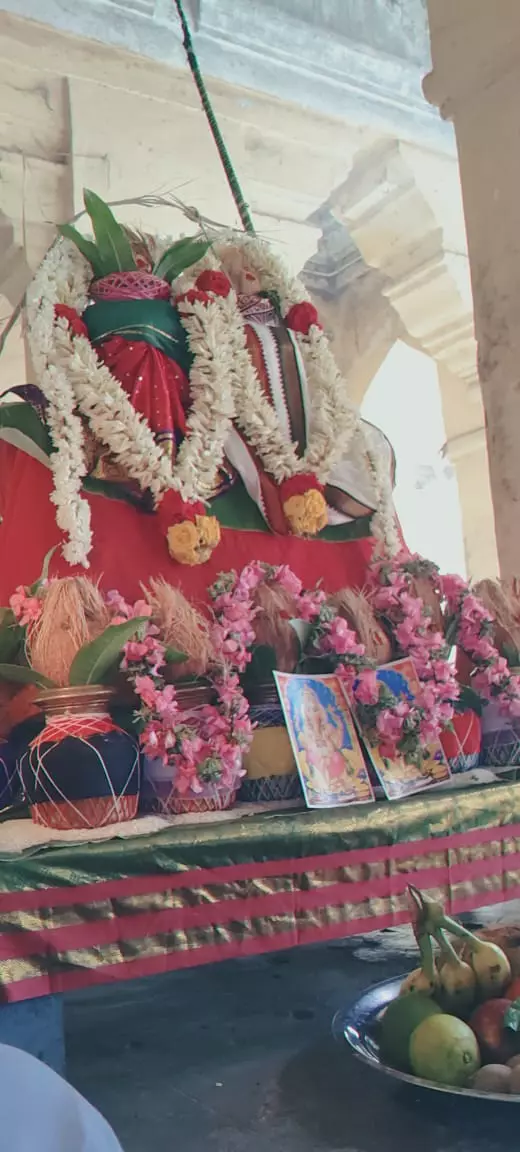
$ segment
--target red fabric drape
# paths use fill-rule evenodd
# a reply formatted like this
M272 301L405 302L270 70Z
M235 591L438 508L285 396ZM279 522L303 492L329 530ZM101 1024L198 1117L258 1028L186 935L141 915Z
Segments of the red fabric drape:
M223 528L221 541L208 564L188 569L171 560L156 516L146 514L126 504L99 496L88 497L91 506L94 545L90 558L90 574L106 588L118 588L127 598L138 598L141 583L158 574L181 588L192 601L204 602L207 598L207 587L221 571L240 567L255 558L273 564L288 563L307 585L311 586L321 579L326 590L334 591L344 586L362 586L374 543L370 538L341 544ZM8 444L0 443L0 605L5 605L17 584L30 584L40 573L44 556L62 538L55 522L55 506L51 503L52 477L50 470ZM57 551L51 565L51 575L70 575L72 571Z
M189 408L189 381L179 366L155 347L143 341L130 341L120 336L113 336L96 349L98 357L102 360L125 389L135 409L146 418L150 427L158 439L165 438L173 439L175 432L185 433L186 427L185 411Z

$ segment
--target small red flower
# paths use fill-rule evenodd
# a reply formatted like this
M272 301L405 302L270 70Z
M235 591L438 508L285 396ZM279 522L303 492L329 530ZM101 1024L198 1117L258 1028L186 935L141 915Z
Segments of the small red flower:
M295 304L291 307L285 318L286 325L292 330L307 336L312 326L322 327L319 321L318 312L312 303L308 302L303 302Z
M184 302L191 304L198 302L206 305L210 302L210 298L206 292L193 288L175 298L178 305Z
M211 292L217 296L228 297L232 287L231 283L227 276L222 272L214 270L206 270L199 275L196 281L197 288L207 292Z
M71 307L61 304L55 305L55 316L58 318L64 318L67 322L70 329L74 336L83 336L88 338L88 331L84 322L76 311Z

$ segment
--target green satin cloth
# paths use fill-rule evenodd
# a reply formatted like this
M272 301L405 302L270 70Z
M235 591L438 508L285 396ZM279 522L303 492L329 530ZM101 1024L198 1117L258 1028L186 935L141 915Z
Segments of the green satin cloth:
M167 300L129 300L127 301L106 301L90 305L83 314L83 319L86 325L91 343L96 346L117 335L127 340L142 341L149 344L177 362L187 376L193 359L190 353L187 337L177 312Z
M0 892L84 884L131 876L179 873L197 867L217 867L229 864L293 859L410 842L410 855L413 856L413 841L439 837L480 828L491 828L520 823L520 785L513 783L424 794L397 802L385 802L324 811L299 810L292 813L286 811L222 823L173 827L152 836L40 850L18 856L3 856L0 871Z

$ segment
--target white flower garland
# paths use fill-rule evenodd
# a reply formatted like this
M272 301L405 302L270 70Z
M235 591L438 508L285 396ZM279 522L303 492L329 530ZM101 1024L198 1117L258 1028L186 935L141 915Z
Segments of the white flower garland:
M157 443L145 419L136 412L122 387L103 363L86 337L73 335L66 322L55 318L54 306L61 302L82 313L86 305L88 285L91 275L88 264L70 242L61 240L49 252L34 280L29 307L29 336L32 354L40 375L40 385L49 405L46 415L54 449L51 459L55 488L53 499L58 508L57 523L69 536L63 552L69 563L86 565L91 543L89 503L81 496L81 485L86 472L82 425L78 412L86 418L94 435L142 489L149 489L157 502L168 489L174 489L188 502L209 500L214 491L218 469L224 458L224 446L235 411L230 382L232 374L231 349L226 331L229 320L224 301L211 298L207 304L182 302L182 317L194 359L190 379L193 401L186 434L173 469L164 451Z
M267 470L279 484L293 475L312 472L323 485L327 484L336 465L345 457L354 436L361 437L374 489L376 510L372 520L372 533L392 556L399 548L391 486L386 469L377 455L372 452L358 411L349 401L346 382L339 372L327 338L320 327L312 325L307 336L294 333L306 372L311 400L310 429L306 452L301 458L297 456L295 446L284 439L274 407L267 399L247 350L245 324L237 306L237 315L229 334L234 344L234 390L237 421ZM254 237L231 235L213 246L212 252L189 274L197 276L203 267L215 267L215 259L231 244L242 247L247 265L256 275L263 291L278 293L284 318L295 304L310 302L310 297L300 280L289 275L283 264L263 242Z
M178 307L194 359L190 374L192 404L185 437L172 470L170 459L157 444L146 420L136 412L122 387L99 358L87 338L73 335L64 320L55 320L54 306L61 302L81 313L86 307L91 268L71 242L60 239L48 253L33 282L28 308L30 346L48 407L47 420L54 450L51 459L58 526L69 536L63 551L68 563L87 565L91 546L90 509L80 490L87 470L81 415L87 420L94 435L141 488L150 490L157 504L168 489L177 490L186 502L208 501L213 494L231 424L235 418L268 471L278 483L300 473L313 472L326 485L335 466L344 458L354 435L364 435L358 411L348 401L347 386L337 368L325 334L314 324L307 335L295 334L307 376L311 398L308 445L304 457L297 457L295 445L284 440L276 412L265 396L247 349L245 324L233 290L228 297L211 296L208 302L181 300ZM291 277L263 241L231 234L227 243L242 245L246 261L258 277L262 290L278 292L284 317L293 305L310 300L301 282ZM370 452L365 436L365 448L376 495L376 514L373 520L373 533L392 553L398 547L389 481L379 460ZM220 237L213 250L183 278L185 286L192 284L203 268L215 268L226 241Z

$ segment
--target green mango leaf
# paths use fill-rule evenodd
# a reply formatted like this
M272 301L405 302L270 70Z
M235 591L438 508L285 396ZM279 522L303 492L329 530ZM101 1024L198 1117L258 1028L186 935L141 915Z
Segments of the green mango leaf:
M129 238L122 227L116 220L111 210L105 202L91 190L85 189L84 194L85 207L91 220L96 240L98 257L103 269L101 275L106 275L114 272L135 270L137 266L133 254Z
M101 278L104 274L104 264L97 247L93 242L87 239L73 226L69 224L63 224L58 226L58 231L61 236L74 242L78 249L90 264L95 278Z
M188 660L187 654L172 648L168 647L165 652L165 658L167 664L182 664Z
M300 659L306 648L313 629L313 624L307 621L298 618L294 618L289 621L291 627L296 634L300 647Z
M508 664L509 668L514 669L518 668L520 665L520 656L518 648L515 645L503 644L503 655Z
M444 632L446 645L452 647L457 642L458 634L458 619L456 615L454 615L447 618L445 624Z
M54 546L45 555L40 576L34 584L30 586L29 591L32 596L36 596L43 583L44 583L48 580L51 560L57 550L58 546Z
M520 999L517 999L511 1003L504 1016L503 1021L504 1028L507 1028L516 1033L520 1032Z
M0 664L0 680L27 685L32 684L44 688L51 688L56 686L54 683L42 674L29 667L6 663Z
M23 652L25 637L25 631L17 622L10 608L5 608L0 611L0 663L7 664L18 664L20 653Z
M116 625L110 625L103 633L90 643L84 646L77 654L71 665L69 676L70 686L83 686L89 684L102 684L118 665L122 647L138 633L141 626L147 622L147 617L137 617Z
M469 711L473 711L479 716L483 716L484 706L483 701L475 690L468 686L462 686L459 696L455 704L455 711L459 713Z
M269 683L272 679L273 673L277 667L277 660L274 648L268 645L256 645L252 651L252 656L243 677L243 684L249 687L255 685Z
M192 237L179 240L164 252L154 267L154 274L171 283L183 272L201 259L211 246L211 242L197 237Z

